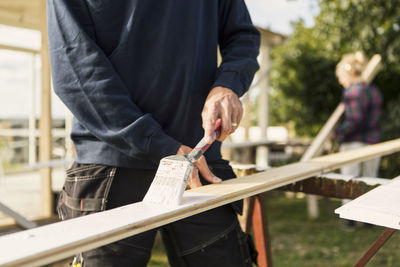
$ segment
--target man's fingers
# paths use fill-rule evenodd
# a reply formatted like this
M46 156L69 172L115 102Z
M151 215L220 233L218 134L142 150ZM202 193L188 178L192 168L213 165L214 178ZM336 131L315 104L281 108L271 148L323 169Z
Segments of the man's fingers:
M192 188L201 187L202 185L200 181L199 175L199 171L197 167L194 167L191 173L187 183L188 187L188 188Z
M239 110L236 108L235 107L232 111L231 119L232 125L231 133L235 131L239 125L240 122L239 117Z
M207 144L209 144L213 142L213 134L215 126L216 121L218 118L219 112L219 103L213 103L208 107L202 119L203 119L203 127L205 131L205 140Z
M210 144L213 140L213 133L215 125L217 118L221 118L222 121L221 126L221 134L218 140L222 141L237 128L240 122L243 113L243 109L240 101L236 93L230 89L222 86L217 86L212 89L207 97L202 113L203 125L205 132L205 136L206 142Z
M207 164L206 160L204 156L202 156L196 163L196 165L204 179L211 183L221 183L222 181L222 180L214 175L209 168Z
M231 120L232 124L232 128L231 133L233 133L238 127L241 121L243 113L243 109L242 105L240 101L238 101L238 102L234 104L234 108L232 110Z
M232 128L231 116L232 112L231 104L228 102L224 102L221 106L221 111L220 113L222 122L221 125L221 134L219 138L218 139L219 141L223 141L231 132Z

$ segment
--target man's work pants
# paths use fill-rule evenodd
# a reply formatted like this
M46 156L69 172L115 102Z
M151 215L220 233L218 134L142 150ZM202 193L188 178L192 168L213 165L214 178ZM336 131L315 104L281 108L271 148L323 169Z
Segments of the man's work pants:
M252 266L249 245L251 241L241 230L237 220L236 211L240 210L240 201L232 204L219 207L161 227L116 242L90 251L83 253L84 267L96 266L146 266L151 256L151 251L157 231L160 230L171 266L241 266ZM58 206L58 214L64 220L141 201L148 189L155 175L155 170L144 170L74 163L72 167L67 171L67 176ZM221 160L214 162L210 162L209 166L215 175L223 179L229 179L235 176L227 161ZM203 184L208 183L201 178Z

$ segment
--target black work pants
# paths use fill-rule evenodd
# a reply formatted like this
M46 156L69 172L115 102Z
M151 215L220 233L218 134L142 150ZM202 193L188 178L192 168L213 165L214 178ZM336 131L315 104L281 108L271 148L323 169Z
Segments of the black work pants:
M121 240L111 244L83 253L84 267L95 266L146 266L151 255L151 251L157 230L160 230L171 266L252 266L251 254L249 248L250 240L241 230L237 221L236 210L240 208L238 201L232 205L225 205L155 229ZM74 163L72 167L67 171L67 176L58 206L59 216L64 220L141 201L150 185L155 174L155 170L144 170L95 165L91 165ZM233 178L234 174L227 161L221 160L208 164L215 175L223 179ZM203 184L208 183L201 178Z

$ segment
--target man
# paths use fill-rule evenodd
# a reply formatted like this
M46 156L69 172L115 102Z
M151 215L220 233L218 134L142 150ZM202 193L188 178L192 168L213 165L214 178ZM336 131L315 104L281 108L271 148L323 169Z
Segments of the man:
M72 136L77 154L76 161L68 171L58 209L61 218L66 219L141 201L151 183L160 159L169 155L187 153L204 135L210 143L214 125L217 119L222 119L222 131L219 141L224 140L239 124L242 114L242 108L238 98L247 90L258 67L256 60L259 44L259 34L252 24L243 0L200 0L196 1L180 0L48 0L48 29L54 90L75 116ZM245 237L238 225L233 205L227 205L180 221L161 228L171 266L251 266L249 251ZM156 229L82 254L86 266L145 266L149 259L156 231ZM227 162L221 159L220 142L215 142L197 163L190 180L189 187L196 187L206 183L217 183L235 176ZM217 48L218 44L222 55L222 64L217 68Z

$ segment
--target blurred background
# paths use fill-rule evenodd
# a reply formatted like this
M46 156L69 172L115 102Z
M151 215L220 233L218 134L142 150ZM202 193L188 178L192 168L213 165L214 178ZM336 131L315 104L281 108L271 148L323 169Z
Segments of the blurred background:
M245 0L254 23L262 34L262 44L259 58L260 68L248 93L242 98L245 108L245 114L240 127L223 145L224 156L233 162L255 164L262 167L277 166L297 161L325 123L340 101L343 90L335 76L335 68L343 54L361 50L371 57L375 54L382 55L382 68L373 82L381 88L384 98L382 118L383 141L398 138L400 133L400 0ZM69 135L72 120L72 116L51 90L45 30L44 0L0 0L0 202L6 205L30 220L54 217L54 196L61 190L65 170L73 160L74 150ZM340 223L331 210L341 204L334 201L325 206L326 213L314 220L308 219L304 195L299 194L288 196L278 192L270 192L272 200L268 202L271 221L272 244L275 266L347 266L352 262L360 242L368 242L379 231L371 229L356 237L334 228ZM399 266L399 241L398 237L375 261L373 266ZM391 178L400 175L400 154L383 157L378 177ZM158 244L152 262L152 266L164 266L167 259ZM0 211L0 225L11 225L15 221ZM324 146L324 153L334 152L334 141ZM305 229L303 235L293 229Z

